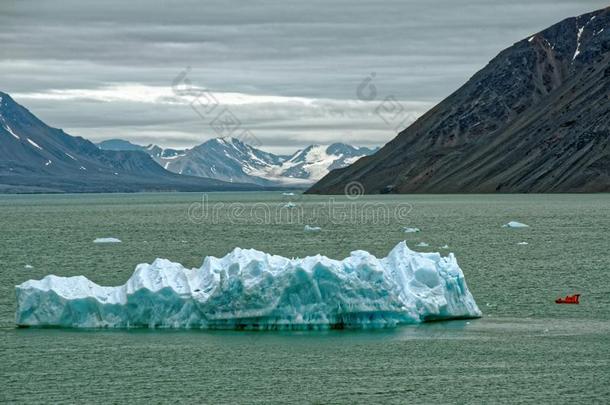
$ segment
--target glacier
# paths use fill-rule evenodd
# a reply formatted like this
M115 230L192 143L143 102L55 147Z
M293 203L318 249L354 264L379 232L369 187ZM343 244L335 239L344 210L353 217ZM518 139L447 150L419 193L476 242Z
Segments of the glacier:
M40 280L30 280L16 286L17 307L16 322L19 327L36 326L98 328L107 327L118 328L141 327L270 330L285 329L382 328L430 321L481 317L481 312L468 288L463 274L453 254L443 257L438 253L421 253L410 250L404 242L399 242L386 257L380 259L365 251L354 251L344 260L335 260L321 255L292 259L255 250L237 248L222 258L207 256L200 268L189 269L165 259L157 259L151 264L140 264L125 284L117 287L100 286L83 276L65 277L49 275Z

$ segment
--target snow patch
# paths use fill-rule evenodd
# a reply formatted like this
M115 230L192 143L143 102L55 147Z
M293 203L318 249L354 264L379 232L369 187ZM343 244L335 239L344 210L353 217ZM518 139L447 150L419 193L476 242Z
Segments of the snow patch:
M118 287L101 287L83 276L69 277L47 276L41 280L30 280L16 286L17 306L16 323L21 326L104 327L128 328L141 327L240 329L314 329L337 328L380 328L438 320L480 317L481 313L466 284L465 278L453 254L443 257L438 253L421 253L410 250L402 241L384 258L379 259L365 251L354 251L345 260L334 260L320 255L298 259L290 259L254 250L237 248L223 258L206 257L200 269L186 269L181 264L158 258L151 264L139 264L128 282Z
M10 134L15 138L19 140L21 139L11 128L8 124L5 123L4 127L9 133Z
M27 138L27 141L33 146L40 150L43 150L43 148L41 147L35 142L29 138Z
M577 47L573 56L572 60L573 62L580 53L580 44L581 46L580 40L585 27L584 26L580 28L579 29L577 35Z

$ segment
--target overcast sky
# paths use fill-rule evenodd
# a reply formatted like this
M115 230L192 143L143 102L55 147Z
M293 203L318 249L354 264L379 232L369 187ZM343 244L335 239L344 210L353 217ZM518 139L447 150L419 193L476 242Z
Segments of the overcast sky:
M460 86L502 49L560 20L607 6L607 1L583 0L408 0L376 2L351 0L279 1L97 1L65 0L52 1L0 0L0 87L50 125L96 141L118 137L142 144L155 143L167 147L189 147L219 135L244 136L268 151L287 152L312 143L344 142L365 146L383 145L401 129Z

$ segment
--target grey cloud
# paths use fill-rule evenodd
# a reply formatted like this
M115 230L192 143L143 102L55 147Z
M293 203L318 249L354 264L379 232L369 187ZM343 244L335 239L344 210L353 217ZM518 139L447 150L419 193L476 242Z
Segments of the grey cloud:
M56 2L38 1L5 1L0 4L0 89L12 93L44 92L50 89L96 89L112 83L139 83L150 86L169 86L176 74L186 66L193 66L192 81L215 91L345 100L354 99L357 86L370 72L375 72L375 85L381 98L391 95L402 101L413 101L431 105L455 90L503 48L564 18L607 6L605 0L519 0L508 2L498 0L366 1L221 1L150 2L144 0L91 2L65 0ZM96 140L109 135L176 146L190 145L215 134L204 128L188 107L149 106L138 103L97 103L82 101L47 101L22 99L23 103L51 124ZM394 135L373 114L351 109L342 116L329 110L300 110L283 106L254 105L238 109L241 119L257 130L268 148L288 148L287 138L295 149L314 139L329 142L344 139L384 143ZM412 114L421 114L423 110L412 108Z

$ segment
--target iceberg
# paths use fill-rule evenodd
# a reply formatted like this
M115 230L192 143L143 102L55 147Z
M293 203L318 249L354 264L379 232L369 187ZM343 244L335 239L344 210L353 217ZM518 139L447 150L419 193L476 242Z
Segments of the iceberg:
M93 243L119 243L123 242L119 239L115 238L98 238L94 240Z
M399 242L385 258L380 259L363 250L355 251L341 261L319 255L297 259L291 259L254 250L237 248L222 258L206 257L201 268L189 269L165 259L157 259L151 264L139 264L126 284L116 287L100 286L83 276L65 277L49 275L40 280L30 280L16 286L17 307L16 322L20 327L39 326L97 328L106 327L121 328L140 327L270 330L283 329L383 328L430 321L481 317L481 313L466 284L464 276L453 254L443 258L439 253L423 253L410 250L404 242Z
M511 221L506 224L503 225L503 227L512 228L526 228L530 226L516 221Z

